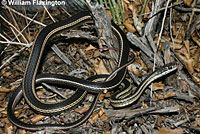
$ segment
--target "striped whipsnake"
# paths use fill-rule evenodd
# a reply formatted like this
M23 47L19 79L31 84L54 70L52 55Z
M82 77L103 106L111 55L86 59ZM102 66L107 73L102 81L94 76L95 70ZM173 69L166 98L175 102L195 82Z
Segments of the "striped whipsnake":
M98 98L98 93L102 92L105 90L110 90L118 86L123 80L126 74L126 70L123 66L127 64L128 60L130 43L127 40L126 36L119 27L112 23L112 30L114 35L119 41L119 50L118 63L117 67L120 68L112 76L98 75L90 77L86 80L80 79L74 77L70 77L65 75L51 74L38 74L38 70L43 53L47 43L50 38L57 33L63 30L69 30L86 22L92 22L92 17L89 12L82 12L76 15L75 15L70 18L63 21L52 24L47 26L39 33L33 46L31 52L26 69L24 77L22 84L14 93L9 102L7 112L8 110L8 117L12 123L19 127L24 129L35 130L46 128L66 129L77 126L84 122L91 114L94 108ZM95 94L95 98L90 108L83 117L76 121L75 122L63 125L50 124L46 124L34 125L24 123L20 121L15 117L14 113L14 109L16 105L20 100L23 96L28 104L35 110L41 113L48 114L60 112L71 108L75 106L81 102L85 96L87 92L91 92ZM41 101L37 96L35 92L35 89L37 85L44 82L50 84L56 84L76 87L78 89L74 95L65 101L53 104L48 104ZM169 64L160 68L151 74L146 80L142 82L138 89L136 93L127 99L122 97L122 99L117 97L111 97L111 102L114 107L122 107L134 102L139 98L146 87L153 81L177 69L174 64ZM99 79L106 79L100 82L95 82Z

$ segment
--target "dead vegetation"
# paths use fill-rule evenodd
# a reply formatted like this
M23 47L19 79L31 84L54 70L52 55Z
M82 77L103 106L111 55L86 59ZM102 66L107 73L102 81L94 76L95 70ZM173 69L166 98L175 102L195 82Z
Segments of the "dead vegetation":
M10 94L21 84L25 68L30 51L38 32L45 26L69 17L74 13L69 12L59 7L55 10L44 9L40 10L29 11L24 7L19 9L9 6L1 6L0 20L0 55L0 112L0 133L17 133L21 134L36 133L95 133L114 134L118 133L123 134L142 133L147 134L151 133L158 134L169 134L200 133L200 106L199 102L200 94L200 28L200 2L197 0L170 1L158 0L152 1L146 0L142 1L138 0L133 1L127 0L116 0L116 4L111 1L103 0L99 2L105 6L107 14L127 33L127 37L132 44L130 54L130 58L135 56L135 62L128 66L128 72L127 76L135 87L149 74L154 70L164 64L172 62L176 62L179 66L176 72L153 83L149 86L137 102L129 107L122 109L113 109L109 101L110 96L113 92L101 93L95 110L86 123L76 128L68 130L44 130L33 132L23 130L11 124L7 118L7 113L6 109ZM40 73L56 73L65 74L85 79L89 76L100 74L110 74L116 65L116 54L119 50L114 46L108 46L99 41L94 30L94 26L89 25L85 25L80 29L75 29L69 32L64 32L56 36L52 41L52 47L48 47ZM82 105L71 111L67 111L55 116L49 116L39 115L31 110L23 99L17 107L15 114L21 120L27 123L37 124L42 123L63 123L72 122L83 115L88 109L93 98L93 95L88 95ZM55 89L55 92L59 91L59 93L53 93L45 88L49 85L38 87L37 94L41 100L53 103L64 100L74 93L74 90L66 89ZM102 37L104 43L107 37ZM72 37L77 39L72 39L66 40ZM103 29L105 34L107 29ZM101 44L100 47L97 42Z

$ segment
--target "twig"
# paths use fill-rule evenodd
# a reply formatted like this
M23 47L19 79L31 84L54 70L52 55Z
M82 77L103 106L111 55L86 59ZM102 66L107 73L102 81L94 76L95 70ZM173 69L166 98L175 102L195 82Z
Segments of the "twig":
M14 18L13 14L9 8L9 12L11 16L15 26L16 26L19 31L20 31L20 29L18 23L17 23L15 18Z
M165 20L167 12L168 7L170 0L168 0L166 6L163 19L162 22L161 31L160 29L159 37L157 43L156 47L157 45L157 49L158 49L160 42L162 34L164 28Z
M5 44L12 44L19 45L27 47L29 47L33 44L28 44L19 42L7 41L0 41L0 43Z
M105 110L106 115L110 118L115 117L117 119L131 119L135 117L141 116L145 114L166 114L171 113L178 112L182 109L181 108L177 106L178 107L163 107L165 108L159 107L160 108L152 107L140 109L136 109L132 110L128 109L114 110Z
M15 37L16 37L17 41L21 43L20 39L18 38L17 33L12 29L14 28L10 27L11 30Z
M9 41L5 36L0 33L0 38L1 36L4 40Z
M19 15L27 19L27 20L31 20L30 21L40 25L44 27L46 26L46 25L36 20L33 19L35 18L31 18L26 16L21 13L20 13L17 11L5 5L6 8Z
M61 51L55 44L50 48L64 61L67 65L71 65L72 63L68 57L63 53Z
M56 88L45 83L42 83L42 85L46 87L48 89L60 96L64 99L67 99L67 97L65 96L56 89Z
M8 21L1 15L0 14L0 18L1 18L9 25L17 31L22 37L25 41L27 43L29 42L27 40L22 33L12 24Z
M7 63L11 62L11 60L15 57L19 55L19 53L23 51L26 47L21 48L18 52L17 52L10 57L0 66L0 71Z
M200 133L200 127L188 126L180 126L186 128L190 130L195 131L198 133Z
M30 21L22 30L20 33L21 33L30 25L32 21ZM0 55L2 55L7 48L10 44L8 44L1 53ZM12 41L13 41L21 34L19 34L13 38ZM32 20L36 17L38 13L37 13L33 16Z
M155 37L156 29L157 26L160 21L160 16L162 15L158 14L159 15L155 16L154 15L158 10L161 6L162 8L162 6L165 1L166 0L156 0L154 5L153 3L152 5L152 9L153 11L151 13L150 18L148 22L145 27L144 31L144 35L146 35L150 34L152 37L153 38Z
M60 33L62 34L60 35L66 39L75 38L83 38L91 40L93 42L97 42L98 38L97 37L90 34L90 33L79 30L75 30L77 31L71 31L70 33L64 34Z
M148 18L150 19L158 14L163 11L165 11L165 7L163 8L158 9L156 13L155 13L151 16ZM170 6L168 6L168 10L170 8L174 8L183 3L183 1L180 2ZM153 12L150 12L146 13L138 15L138 16L142 16L147 15L152 13Z
M132 43L131 44L141 49L142 52L149 57L151 61L155 60L151 57L153 57L153 54L151 50L138 39L137 36L131 33L128 33L127 36L128 40ZM156 60L160 62L163 61L159 58L161 57L156 56Z
M197 16L196 16L194 20L193 20L189 29L186 33L186 37L184 38L189 39L190 38L192 33L193 33L196 28L196 27L200 21L200 14Z
M161 108L150 107L149 108L137 109L132 110L128 109L114 110L108 109L110 110L105 110L106 115L110 118L115 117L115 119L124 119L122 118L126 119L130 119L133 118L137 116L142 116L140 115L146 114L152 111L154 111L158 109L159 109Z
M57 22L55 20L50 13L44 4L45 3L41 0L40 1L42 4L44 8L54 23Z
M182 71L178 71L179 77L185 81L189 87L190 90L187 92L189 92L189 96L194 96L198 98L200 98L200 95L199 86L196 85L193 81L188 78L187 78L186 74ZM192 94L191 92L192 90Z
M174 9L180 12L187 13L194 11L195 12L200 12L200 9L196 8L187 8L176 6L172 8L174 8Z
M162 108L148 113L155 114L165 114L170 113L179 112L181 109L181 107L176 106L174 107L168 107Z
M18 52L13 55L8 59L0 66L0 70L8 63L15 57L19 55L19 53L25 49L27 47L22 47L24 48L21 48ZM30 21L24 28L20 33L21 33L30 25L32 21ZM38 13L36 13L33 18L32 20L36 17ZM8 44L6 48L4 50L10 45ZM1 55L2 55L4 51L2 51ZM13 41L14 41L16 37L12 40ZM16 35L18 36L21 34Z
M170 19L169 17L170 21L170 37L172 41L173 45L173 48L172 48L174 51L175 43L174 45L174 40L172 32L172 11L174 10L170 9Z
M154 58L153 67L153 71L155 71L156 63L157 62L156 57L158 57L157 54L158 49L160 42L162 34L164 28L165 20L167 12L168 7L170 0L168 0L166 6L163 19L161 29L159 35L159 36L156 47L157 47L156 53L155 51L154 54ZM153 90L153 86L151 83L151 98L152 96Z

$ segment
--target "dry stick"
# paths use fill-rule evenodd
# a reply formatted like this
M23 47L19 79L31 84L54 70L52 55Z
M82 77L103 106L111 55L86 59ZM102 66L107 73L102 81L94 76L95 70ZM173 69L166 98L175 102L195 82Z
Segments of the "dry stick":
M155 71L155 66L156 68L155 64L156 66L156 59L157 53L161 38L164 27L165 21L166 16L168 7L170 0L168 0L166 5L163 19L162 23L161 32L160 30L159 36L156 47L157 47L156 52L154 52L154 60L153 71ZM152 98L153 87L151 83L151 96Z
M7 40L9 41L0 41L0 43L5 44L9 44L20 45L26 47L30 47L32 44L31 43L29 44L19 42L15 42L11 41Z
M28 26L25 26L19 34L13 38L11 42L15 40L20 34L21 33L29 26L32 21L31 21L26 25ZM8 44L1 53L0 55L2 55L7 48L10 44ZM38 13L36 13L33 18L32 20L36 17ZM26 46L29 47L31 46Z
M30 21L45 27L46 25L38 21L33 19L26 16L21 13L20 13L17 11L7 6L5 6L6 8L19 15L27 19L27 20L31 20Z
M27 47L24 47L22 48L8 59L0 66L0 70L8 63L15 57L19 55L19 53L25 49ZM30 25L32 21L30 21L24 28L20 33L21 33ZM36 17L38 13L36 13L33 18L32 20ZM5 50L9 45L4 49ZM18 36L21 34L16 35ZM1 55L3 53L2 51ZM13 39L14 40L16 37Z
M20 39L18 38L17 33L12 29L14 28L10 27L11 30L15 37L16 37L17 41L21 43Z
M165 6L164 8L161 8L157 10L157 12L152 15L149 19L150 19L162 11L165 10ZM172 8L177 6L183 3L183 1L180 2L170 6L168 6L168 8ZM142 16L151 14L153 12L148 12L146 13L140 14L137 16Z
M145 114L166 114L171 113L178 112L182 109L180 108L182 107L176 106L172 107L152 107L146 108L140 109L142 108L132 110L128 109L114 110L108 109L110 110L105 110L106 115L110 118L115 117L119 119L123 119L121 118L127 119L131 119L135 117L141 116Z
M9 12L11 16L14 23L14 24L19 31L20 31L20 29L18 23L17 23L15 18L14 18L13 14L9 8ZM19 40L18 40L19 42L21 41ZM16 35L15 34L15 36L16 36ZM18 39L18 38L17 37L17 39Z
M71 17L71 14L65 9L61 6L60 7L67 15Z
M173 9L171 7L170 12L170 37L172 41L173 45L173 47L172 49L170 45L169 44L170 50L171 50L173 54L180 63L184 66L184 64L182 60L178 57L174 50L175 46L173 35L172 30L172 22L171 17L172 19L172 13ZM175 38L176 40L177 36L177 34ZM178 33L179 33L179 32L178 31Z
M45 3L41 0L40 1L42 4L44 8L54 23L57 22L55 20L50 13L44 4Z
M9 25L17 31L22 37L26 42L27 43L29 42L27 40L22 33L12 24L8 21L1 15L0 14L0 18L1 18Z
M26 47L21 48L18 52L17 52L14 54L9 58L0 66L0 70L8 63L15 57L19 55L19 53L23 51Z
M157 46L156 44L157 48L158 49L160 42L162 34L164 28L165 20L167 12L168 7L170 0L168 0L167 3L167 4L165 8L164 16L162 22L161 30L159 34L159 39L158 37Z
M9 41L9 39L8 39L3 35L0 33L0 38L1 36L4 40Z
M170 9L170 35L173 45L173 49L174 51L175 43L174 45L174 40L172 32L172 11L174 10Z
M194 14L194 10L192 10L192 13L190 17L189 23L187 27L187 31L189 31L190 27ZM193 8L197 0L194 0L193 5L192 3L192 8Z

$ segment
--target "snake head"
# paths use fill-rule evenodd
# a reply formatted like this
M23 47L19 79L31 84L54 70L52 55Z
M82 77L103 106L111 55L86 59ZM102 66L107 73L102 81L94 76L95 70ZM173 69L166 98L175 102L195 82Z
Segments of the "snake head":
M167 64L161 67L156 71L158 74L158 75L163 76L168 74L176 70L177 68L177 64L174 62Z

